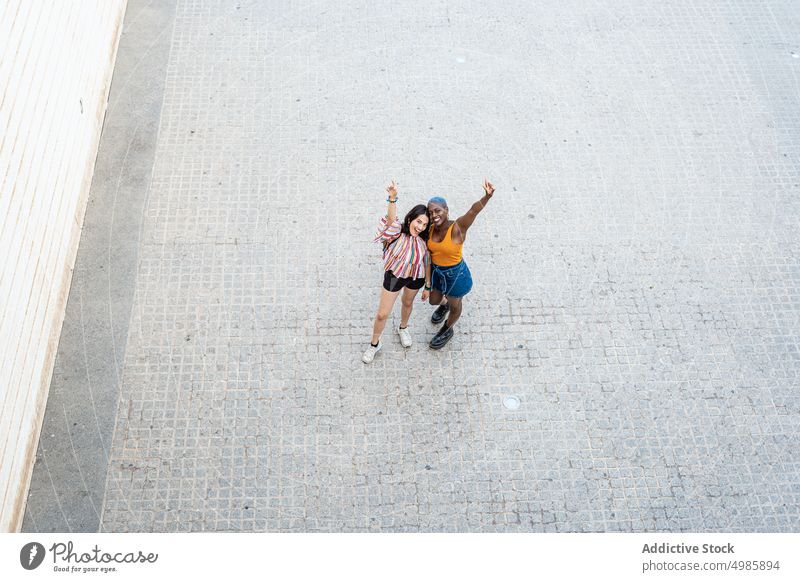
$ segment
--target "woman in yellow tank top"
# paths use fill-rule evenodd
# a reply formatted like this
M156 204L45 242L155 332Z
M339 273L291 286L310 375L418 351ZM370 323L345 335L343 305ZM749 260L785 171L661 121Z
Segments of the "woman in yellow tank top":
M435 324L440 323L449 312L446 322L429 344L432 349L441 349L454 335L453 327L462 313L462 298L472 289L472 279L470 271L462 257L462 250L467 232L477 216L494 193L494 188L491 183L485 180L483 186L485 193L481 199L472 205L468 212L454 221L449 220L449 211L446 200L440 197L432 197L428 203L428 212L433 226L427 243L431 258L426 279L431 281L430 304L439 306L432 316L431 321Z

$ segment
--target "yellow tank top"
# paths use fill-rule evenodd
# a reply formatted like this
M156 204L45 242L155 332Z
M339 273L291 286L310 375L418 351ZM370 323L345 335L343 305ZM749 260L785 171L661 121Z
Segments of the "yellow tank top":
M433 241L432 234L427 243L428 248L431 254L431 259L434 265L445 267L456 265L462 260L462 250L463 244L457 244L453 242L451 234L455 222L447 229L444 239L440 242Z

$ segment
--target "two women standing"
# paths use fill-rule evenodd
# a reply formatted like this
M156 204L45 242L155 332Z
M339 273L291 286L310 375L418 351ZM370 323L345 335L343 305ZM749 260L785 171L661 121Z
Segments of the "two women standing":
M467 232L477 216L494 193L494 187L486 180L483 185L485 195L472 206L468 212L454 221L449 220L449 209L446 201L440 197L431 198L427 206L417 205L407 213L402 223L397 218L397 192L394 180L387 189L388 213L381 219L375 241L383 243L384 278L377 315L374 323L372 340L361 360L370 364L382 346L380 338L397 297L402 292L401 320L398 333L402 345L407 348L413 344L407 328L416 295L422 289L422 302L430 299L431 305L440 305L430 320L437 325L448 315L446 322L429 344L432 349L440 349L452 338L454 326L462 313L462 299L472 288L471 274L462 257L462 249Z

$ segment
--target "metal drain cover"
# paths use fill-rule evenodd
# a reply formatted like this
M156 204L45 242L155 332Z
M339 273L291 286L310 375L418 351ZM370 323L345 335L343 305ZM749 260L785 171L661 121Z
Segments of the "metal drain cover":
M506 396L503 400L503 405L506 409L511 410L517 410L520 406L520 399L515 396Z

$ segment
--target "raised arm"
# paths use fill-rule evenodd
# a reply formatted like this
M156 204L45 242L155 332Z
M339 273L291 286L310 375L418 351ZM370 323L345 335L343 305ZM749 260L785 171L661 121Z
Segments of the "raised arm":
M396 208L397 192L395 182L393 181L387 188L388 196L387 200L388 206L386 215L380 219L373 242L380 242L386 245L398 238L401 233L401 226L397 219L397 212Z
M491 183L485 180L483 186L485 193L481 199L473 204L467 213L457 219L456 222L462 235L466 233L467 229L471 226L477 216L491 198L494 192L494 188Z
M387 188L388 197L387 200L388 204L387 217L387 225L391 225L394 221L396 219L397 213L396 205L397 193L396 185L393 179L391 183Z

